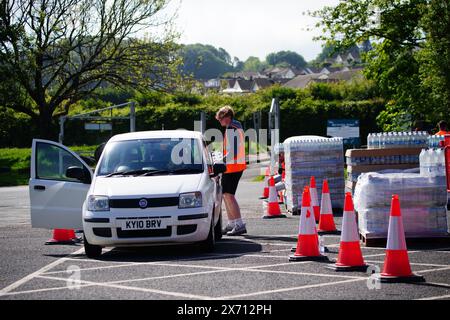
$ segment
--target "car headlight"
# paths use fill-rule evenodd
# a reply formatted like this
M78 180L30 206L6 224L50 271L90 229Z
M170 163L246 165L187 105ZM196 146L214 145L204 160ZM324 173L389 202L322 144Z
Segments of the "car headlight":
M194 208L201 207L202 205L202 196L201 192L193 192L189 193L186 193L180 194L179 199L179 207L180 209L187 208Z
M88 211L108 211L110 210L109 205L109 198L105 196L100 196L92 195L88 197Z

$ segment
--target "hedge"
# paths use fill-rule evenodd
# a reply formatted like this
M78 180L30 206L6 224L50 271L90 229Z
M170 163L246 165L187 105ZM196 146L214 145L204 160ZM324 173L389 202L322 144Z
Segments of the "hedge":
M369 82L349 84L314 84L307 89L297 90L276 86L249 95L233 96L214 94L200 95L189 93L166 94L156 93L143 94L134 92L115 91L111 89L105 89L98 95L82 101L72 108L72 114L107 106L124 100L137 102L136 119L136 129L140 131L146 130L175 129L182 128L190 130L194 129L194 120L199 120L201 111L207 112L207 128L218 128L218 124L214 117L216 110L223 105L230 105L235 109L237 119L241 121L246 129L253 127L252 113L261 111L263 128L267 128L267 118L272 98L279 98L281 109L281 140L294 135L326 135L327 119L359 119L363 144L368 133L381 130L377 125L377 117L385 108L385 101L376 97L377 92ZM0 122L0 147L29 147L37 132L35 124L28 117L0 107L0 117L5 120ZM68 145L95 145L107 140L112 135L129 131L129 122L122 120L112 121L113 128L112 132L85 131L84 122L79 120L66 121L64 143ZM58 125L54 122L55 140L57 137ZM118 113L126 114L127 110L123 110Z

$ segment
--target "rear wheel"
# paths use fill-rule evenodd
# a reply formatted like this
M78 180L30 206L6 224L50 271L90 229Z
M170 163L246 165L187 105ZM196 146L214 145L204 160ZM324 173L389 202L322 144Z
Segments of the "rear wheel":
M210 252L214 251L215 245L216 236L215 235L214 219L212 216L211 221L211 223L209 233L207 239L199 243L201 251L206 252Z
M102 252L102 247L97 245L93 245L89 243L84 234L83 239L85 252L88 258L98 258L101 256Z

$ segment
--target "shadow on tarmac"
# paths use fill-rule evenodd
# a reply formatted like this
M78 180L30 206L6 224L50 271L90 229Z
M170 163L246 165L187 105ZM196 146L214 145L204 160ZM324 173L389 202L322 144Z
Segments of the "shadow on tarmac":
M262 246L255 242L237 239L224 239L217 242L215 250L207 253L202 251L198 245L194 244L164 245L156 246L134 247L117 247L101 255L97 260L102 261L125 262L147 262L184 259L209 260L229 259L231 257L260 252L262 251ZM49 254L45 256L59 258L67 257L67 254ZM87 255L83 254L70 255L71 258L81 258L85 259Z

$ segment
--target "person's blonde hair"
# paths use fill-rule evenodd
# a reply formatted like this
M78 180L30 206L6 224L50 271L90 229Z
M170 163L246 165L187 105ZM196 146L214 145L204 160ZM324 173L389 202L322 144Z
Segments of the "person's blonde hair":
M226 117L231 117L231 119L233 119L235 114L233 108L230 106L224 106L219 109L216 114L216 118L217 120L221 120Z

